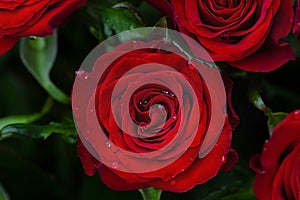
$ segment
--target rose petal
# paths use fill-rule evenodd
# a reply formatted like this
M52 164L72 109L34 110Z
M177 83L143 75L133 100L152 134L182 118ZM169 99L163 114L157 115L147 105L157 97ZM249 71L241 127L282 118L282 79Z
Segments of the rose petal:
M278 45L273 44L275 43L270 42L271 44L262 51L257 52L250 56L239 61L231 62L230 61L230 65L243 70L254 72L269 72L274 70L280 67L290 60L295 60L295 56L294 52L292 48L289 44L285 43L281 43Z
M17 39L8 37L3 37L5 38L0 38L0 56L4 54L14 46L17 41Z

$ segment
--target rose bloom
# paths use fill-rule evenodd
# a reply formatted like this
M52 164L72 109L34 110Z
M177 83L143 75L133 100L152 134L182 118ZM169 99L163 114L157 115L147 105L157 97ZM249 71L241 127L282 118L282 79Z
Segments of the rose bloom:
M5 1L1 0L0 3L0 55L5 53L12 48L19 38L27 36L41 36L41 37L52 34L54 28L55 28L61 24L65 18L78 8L86 3L86 0L17 0Z
M143 158L153 160L158 159L159 164L181 153L179 158L166 166L152 171L140 173L131 173L119 170L123 163L115 162L110 166L103 164L90 153L79 139L78 144L78 153L86 174L93 175L97 170L102 181L110 188L116 190L133 190L141 188L152 187L174 192L184 192L199 184L203 184L217 175L219 171L230 170L237 161L238 157L235 151L230 148L232 137L232 127L227 116L220 136L210 152L202 158L198 157L200 148L206 133L211 114L211 104L206 84L199 74L188 61L175 53L153 49L143 49L131 51L122 55L122 47L123 48L131 49L130 45L139 45L139 41L133 44L129 42L117 47L113 53L108 53L99 58L92 72L95 72L102 67L102 63L113 54L121 56L111 64L98 84L96 91L96 108L98 120L101 125L106 131L105 133L109 139L109 145L102 148L112 148L110 143L136 154L151 152L161 149L174 139L175 135L179 134L180 138L189 138L192 131L197 131L188 148L182 150L180 141L175 148L165 152L157 158ZM123 105L125 109L120 111L119 115L113 116L111 105L117 106L122 105L122 100L125 96L130 94L130 87L136 88L129 101L128 108L131 118L140 128L133 128L128 125L130 120L125 117L126 104ZM154 65L145 71L139 70L130 74L125 74L139 65L157 63L173 68L181 74L181 78L174 72L165 71ZM194 104L189 103L188 87L182 78L188 81L196 95L200 110L196 110ZM158 76L166 81L170 81L177 92L173 91L160 84L143 84L148 80L155 80ZM233 110L228 110L232 124L236 125L238 119ZM121 87L116 92L117 99L110 98L117 81ZM115 122L114 117L121 118L121 129ZM229 97L231 90L231 82L226 79ZM200 115L201 120L195 123L195 115ZM166 115L165 124L161 112L165 111ZM127 128L131 134L126 134L122 128ZM93 78L94 73L89 73L88 80ZM183 103L181 107L179 102L184 99ZM87 123L89 123L89 116L87 116ZM139 163L132 163L132 165L139 165ZM137 137L143 135L147 138ZM183 127L181 133L179 127ZM122 157L121 152L117 156Z
M292 27L293 15L292 0L266 0L262 1L254 0L240 0L238 1L210 0L145 0L168 15L175 25L178 30L196 39L209 53L214 61L224 61L237 68L248 71L261 72L268 72L274 70L289 61L295 59L294 53L290 45L282 41L289 33Z
M289 199L300 200L300 110L297 110L287 116L280 124L275 127L271 137L265 144L262 153L253 156L250 162L250 166L256 173L254 181L254 192L258 200L280 200Z

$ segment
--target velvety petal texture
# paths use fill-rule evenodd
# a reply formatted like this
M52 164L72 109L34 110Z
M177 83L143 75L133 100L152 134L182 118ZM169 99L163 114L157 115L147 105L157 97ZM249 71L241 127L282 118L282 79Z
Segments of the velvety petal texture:
M42 0L44 1L36 0L14 0L10 1L0 1L0 44L0 56L6 52L16 43L17 39L22 37L29 36L44 36L52 34L54 28L60 25L65 19L67 17L78 8L86 3L86 0Z
M287 43L282 41L288 34L291 30L292 26L294 13L291 0L233 0L229 1L217 0L146 0L146 1L164 12L171 18L178 30L196 39L209 53L214 61L221 61L226 62L237 68L248 71L259 72L267 72L275 70L290 60L294 60L295 56L293 50ZM192 50L197 48L191 45ZM202 54L196 55L201 58ZM169 8L165 7L169 4Z
M99 58L92 72L102 67L101 63L106 62L113 54L122 55L110 65L103 78L99 82L95 95L98 120L105 131L110 142L127 151L138 154L156 151L165 147L178 135L183 138L183 142L178 142L175 148L168 149L159 155L143 159L155 160L159 163L177 156L173 162L156 170L140 173L120 171L117 165L112 167L103 164L93 157L79 139L78 146L78 153L86 174L91 175L98 171L102 181L109 187L115 190L132 190L149 187L154 187L173 192L185 192L199 184L203 184L217 175L219 171L226 171L231 169L238 160L237 152L230 148L232 137L232 127L237 125L239 120L230 103L228 113L233 116L225 116L225 122L220 136L210 152L204 158L199 158L199 151L206 135L211 115L211 107L210 96L206 84L201 76L186 59L174 53L161 51L156 49L147 49L135 50L124 54L116 48L113 53L106 54ZM117 115L113 113L112 108L122 104L122 99L131 94L128 108L131 118L126 118L126 109L120 109ZM174 92L160 84L143 84L148 81L163 75L163 80L171 83L174 88ZM182 148L181 144L190 137L193 130L197 131L188 148ZM192 103L189 90L193 90L199 103L199 109ZM152 63L158 63L164 66L169 66L177 71L165 71ZM229 99L232 86L232 82L227 78L225 82ZM138 70L134 71L136 66L151 64L145 71ZM139 127L134 127L129 124L132 119ZM132 95L131 88L138 88ZM162 116L162 112L166 112L166 120ZM112 99L112 90L117 97ZM118 157L126 156L119 152ZM199 114L201 120L195 119ZM121 121L120 127L116 121ZM128 163L132 166L137 163ZM125 164L118 162L119 166ZM134 72L127 75L128 71ZM118 83L121 87L115 87ZM181 106L180 102L184 102Z
M279 125L275 127L271 137L265 144L262 153L253 156L250 162L250 167L257 173L254 180L254 192L258 200L282 200L287 199L300 200L300 110L296 110L285 118Z

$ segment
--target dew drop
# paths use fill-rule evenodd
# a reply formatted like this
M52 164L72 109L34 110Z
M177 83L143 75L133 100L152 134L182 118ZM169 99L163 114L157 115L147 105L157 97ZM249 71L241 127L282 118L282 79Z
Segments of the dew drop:
M190 162L193 162L194 160L191 156L189 159Z
M77 76L83 75L85 72L85 71L81 69L75 72Z
M191 61L188 61L188 68L191 70L195 70L195 68Z
M164 108L164 106L160 104L158 106L159 110L163 110Z
M134 44L138 42L134 40L132 41Z
M225 156L222 156L222 161L224 164L225 160Z
M218 36L222 39L227 40L230 38L230 32L225 32L227 33L224 33Z
M106 146L109 148L111 148L111 143L108 141L106 141Z
M270 141L268 140L266 140L265 143L266 144Z
M98 168L100 164L99 163L95 163L94 166L96 168Z
M264 170L259 170L255 172L257 172L257 174L265 174L267 172Z
M84 78L85 79L87 80L88 79L88 75L85 75Z
M112 161L112 168L115 169L118 167L118 162L114 161L113 163Z
M35 36L28 36L29 40L34 40L38 38Z
M161 91L165 94L169 94L170 93L166 90Z
M92 109L90 109L90 112L93 113L95 111Z
M170 183L173 187L176 183L176 182L174 178L173 177L170 181Z
M148 102L148 100L144 100L143 103L143 104L147 104Z
M80 109L76 106L75 109L77 111Z
M177 116L175 114L172 118L175 120L176 118L177 120Z
M300 110L296 110L298 111L295 111L293 115L294 119L299 120L300 120Z
M185 169L181 169L181 173L185 171Z
M173 93L170 94L172 95L170 96L175 97L175 94Z

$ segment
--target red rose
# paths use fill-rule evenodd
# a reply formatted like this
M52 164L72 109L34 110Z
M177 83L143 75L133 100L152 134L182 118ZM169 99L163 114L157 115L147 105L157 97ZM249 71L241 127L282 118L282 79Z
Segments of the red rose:
M94 79L93 74L101 71L103 65L115 55L122 55L109 66L100 81L92 98L96 103L95 111L100 124L109 140L105 143L91 144L96 143L96 137L90 136L90 141L83 141L81 137L78 142L78 153L86 173L92 176L97 170L101 179L108 187L117 190L132 190L151 186L172 192L184 192L215 177L220 170L229 170L236 162L238 158L236 152L230 148L232 136L232 129L227 116L219 138L208 154L200 159L199 152L204 142L212 115L212 104L206 84L202 77L186 59L172 52L146 48L131 51L125 54L123 48L130 49L145 43L135 41L126 43L115 49L113 53L108 53L99 58L94 66L92 73L82 75L87 79ZM135 171L129 172L124 170L129 164L131 168L147 168L148 161L153 161L160 165L167 162L175 157L174 161L163 167L151 171L135 173ZM76 116L80 123L86 123L89 130L87 137L94 132L91 123L90 111L94 111L94 107L88 103L86 120L81 116ZM118 146L141 159L142 163L135 163L128 161L130 158L124 153L114 149L112 145ZM86 148L88 146L88 150L112 153L107 157L99 155L101 161L110 162L110 166L105 165L93 156ZM167 149L158 155L148 154L158 151L173 142L175 142L175 148ZM195 94L198 108L191 99L192 93ZM191 144L183 150L183 144L190 139ZM83 97L85 93L80 93L74 98L74 91L72 99ZM128 118L132 119L139 127L132 126ZM112 105L119 108L116 115L113 110ZM161 45L154 42L146 46L157 46ZM173 88L172 90L159 82L161 81ZM224 107L219 111L223 118ZM162 66L168 66L175 71L169 70ZM80 110L72 100L75 106L75 116L76 110ZM125 99L129 99L129 103L123 103ZM126 110L131 116L126 118ZM204 65L199 62L194 62L198 65ZM80 91L87 90L83 86ZM138 66L144 66L142 71ZM215 81L217 77L209 79ZM132 88L136 88L132 94ZM120 125L115 121L121 121ZM127 74L128 70L133 72ZM90 148L93 144L95 148ZM83 77L82 82L86 81ZM199 115L201 120L197 119Z
M65 18L78 8L86 3L86 0L15 0L11 1L1 1L0 4L0 55L5 53L12 48L19 38L27 36L44 36L52 34L54 28L60 25Z
M294 25L293 26L293 33L295 36L299 36L300 28L300 0L296 0L294 7L295 7Z
M254 193L259 200L270 200L291 199L300 200L300 110L298 110L290 114L277 126L276 126L270 139L264 144L263 152L259 155L255 155L250 161L250 167L257 173L254 180Z
M268 72L274 70L289 61L295 59L294 53L291 47L286 42L280 41L291 31L293 16L292 0L266 0L262 1L252 0L228 1L214 0L205 0L201 1L193 0L145 0L160 9L168 15L180 31L196 39L210 54L214 61L224 61L235 67L248 71L263 72Z

